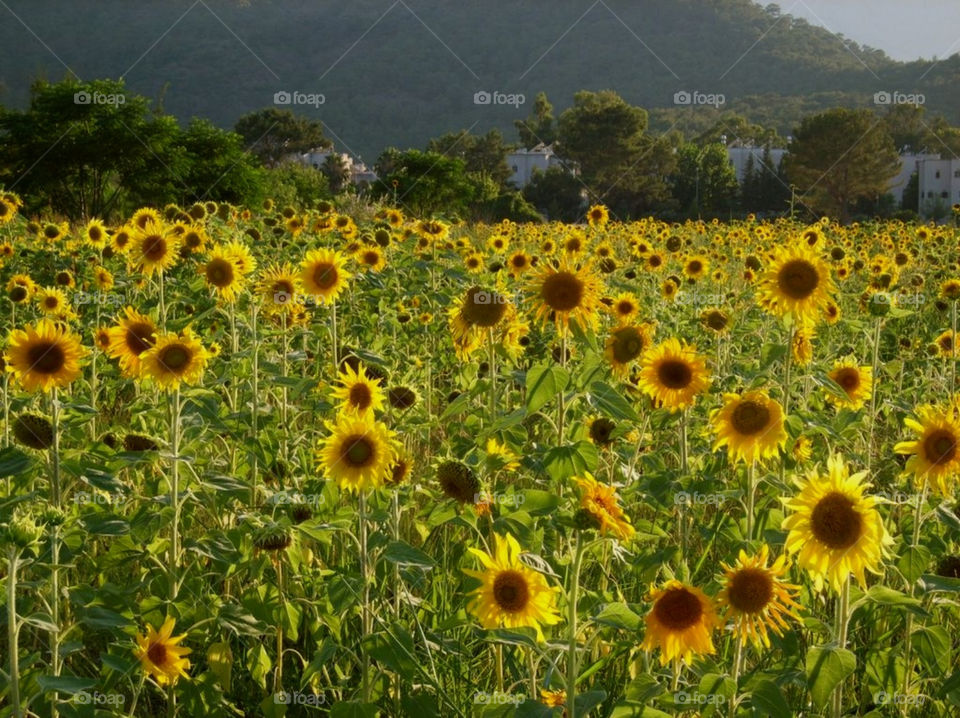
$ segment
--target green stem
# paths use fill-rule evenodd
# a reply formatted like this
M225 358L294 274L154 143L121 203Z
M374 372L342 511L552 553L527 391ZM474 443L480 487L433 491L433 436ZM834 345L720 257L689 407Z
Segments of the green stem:
M61 672L60 641L60 588L59 575L60 553L60 523L55 523L51 530L51 556L52 568L51 579L52 599L51 603L52 621L58 630L50 633L51 667L53 675L59 677ZM60 466L60 408L57 389L53 388L51 392L51 418L53 438L51 449L51 482L53 506L59 512L62 506ZM54 691L51 697L51 717L56 718L57 714L58 693Z
M488 361L489 365L490 384L489 399L489 413L491 425L495 422L496 410L497 378L496 353L493 328L488 328L489 359Z
M253 353L252 358L252 410L251 421L252 443L255 448L258 444L259 434L258 420L259 390L259 348L257 318L258 305L256 301L251 301L251 326ZM255 449L252 456L251 477L251 506L255 506L257 501L258 481L259 476L258 465L258 454Z
M568 615L569 632L566 687L566 695L567 713L570 718L576 718L576 708L575 704L576 692L576 682L578 675L577 637L577 607L579 588L579 582L583 553L583 544L582 533L578 531L569 582Z
M19 689L19 669L18 622L16 608L16 593L19 552L17 548L11 545L8 549L7 606L7 615L9 662L10 698L13 718L22 718Z
M170 494L173 513L169 586L171 602L176 601L179 587L179 577L180 543L179 524L181 507L180 502L179 471L180 449L180 390L178 386L174 391L171 398L171 415L170 424L172 459Z
M736 643L733 670L732 678L734 686L734 695L730 700L730 707L729 714L730 718L735 718L737 706L737 697L739 682L741 671L741 665L743 658L743 652L744 644L742 636L738 632L735 638Z
M558 440L558 445L563 443L565 412L565 392L561 390L558 397L558 418L557 422ZM567 334L566 330L561 330L561 366L565 371L567 364Z
M906 618L905 633L905 667L902 692L904 696L909 695L911 674L912 674L912 642L913 621L914 617L912 613L908 613ZM922 511L925 504L929 486L925 481L922 490L917 496L917 502L915 508L914 522L911 548L917 547L919 543L922 520ZM916 582L912 582L907 586L909 597L914 595Z
M836 628L838 648L842 650L846 648L847 638L847 631L849 619L849 593L850 581L849 575L845 578L841 592L837 600L837 624ZM833 714L834 718L840 718L842 715L843 681L837 686L833 695Z
M335 380L339 373L339 366L340 362L338 352L338 336L337 323L336 302L334 299L331 303L330 319L331 323L331 335L333 366L333 379Z
M274 694L282 692L283 652L283 630L282 619L278 619L276 627L276 665L274 681ZM275 562L280 612L279 616L283 616L284 606L283 575L282 568L282 556L278 555Z
M681 413L680 426L681 463L681 470L685 476L688 472L688 444L687 421L687 412L685 408Z
M879 353L881 330L883 321L882 317L876 317L873 336L872 357L872 368L873 384L871 392L869 421L870 423L868 434L867 449L866 458L868 471L872 466L873 443L876 423L876 402L879 385L879 379L878 375L879 367Z
M370 679L370 660L365 641L372 631L372 614L370 608L370 584L369 577L367 519L366 494L362 492L359 495L359 527L361 576L363 585L362 624L361 650L362 658L362 699L364 703L369 703L371 690Z
M747 487L746 520L746 538L748 542L753 540L755 506L756 479L755 478L755 462L751 461L747 467Z

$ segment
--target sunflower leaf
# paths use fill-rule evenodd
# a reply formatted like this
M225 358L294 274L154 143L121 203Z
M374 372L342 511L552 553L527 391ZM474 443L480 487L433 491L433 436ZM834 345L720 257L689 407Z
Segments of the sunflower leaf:
M824 646L814 646L807 651L805 664L808 686L815 704L819 707L825 706L834 690L838 685L855 671L857 662L855 654L847 649L842 649L835 645L831 644Z
M539 365L530 368L526 376L527 406L527 414L531 415L562 392L569 383L570 375L565 369L559 367L546 365Z

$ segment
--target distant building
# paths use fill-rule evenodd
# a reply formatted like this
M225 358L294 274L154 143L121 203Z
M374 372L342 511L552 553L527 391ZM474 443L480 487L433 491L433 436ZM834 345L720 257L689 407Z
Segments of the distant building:
M960 203L960 159L925 159L918 162L919 186L919 204L918 211L921 216L927 218L941 218L949 215L951 206Z
M899 172L890 181L889 193L893 195L898 204L902 204L904 192L913 174L919 172L922 163L929 160L940 160L940 154L921 153L917 154L911 153L905 153L900 156L901 166Z
M315 149L308 152L290 156L294 160L305 166L320 170L324 169L324 164L331 155L338 155L350 173L350 180L353 185L363 182L374 183L378 178L375 172L363 163L346 153L337 153L331 149Z
M747 168L750 164L750 158L753 158L753 170L758 173L763 167L767 151L764 147L746 146L735 146L727 147L728 158L735 171L738 183L742 185L745 179ZM774 174L777 174L783 158L788 150L781 148L770 148L769 153L769 159L773 165L767 169Z
M545 172L551 167L564 165L554 152L551 146L546 146L541 143L529 150L524 149L508 153L506 160L512 172L509 181L519 188L526 186L532 179L534 170Z

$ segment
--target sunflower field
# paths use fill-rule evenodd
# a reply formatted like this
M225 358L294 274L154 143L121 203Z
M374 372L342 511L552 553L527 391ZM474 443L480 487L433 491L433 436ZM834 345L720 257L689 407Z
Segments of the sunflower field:
M955 344L960 283L960 234L953 226L776 221L620 223L596 205L581 224L462 224L407 218L401 210L352 202L246 209L212 203L141 209L121 223L23 217L18 196L0 192L0 256L3 432L0 453L0 716L569 716L954 716L959 714L960 520L954 498L960 465L960 413Z

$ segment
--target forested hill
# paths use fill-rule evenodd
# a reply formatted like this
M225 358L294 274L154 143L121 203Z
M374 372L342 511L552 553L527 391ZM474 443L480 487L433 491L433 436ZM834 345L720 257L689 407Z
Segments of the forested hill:
M156 98L165 110L183 119L200 114L227 128L243 113L271 105L277 91L323 94L325 103L291 108L324 121L337 144L372 161L384 146L422 146L429 138L450 130L499 126L513 138L512 122L529 114L535 94L543 89L560 112L580 89L614 89L634 105L672 110L652 114L662 129L679 120L681 129L710 124L717 110L700 106L674 108L674 94L683 90L725 96L724 111L736 111L788 134L801 114L836 104L871 106L876 91L922 93L929 109L960 121L960 93L950 92L960 78L960 55L938 62L897 63L879 51L858 46L815 26L745 0L283 0L75 0L7 0L0 12L0 104L24 107L33 78L61 79L68 68L83 79L125 76L130 90ZM474 94L482 90L525 95L527 105L475 104Z

